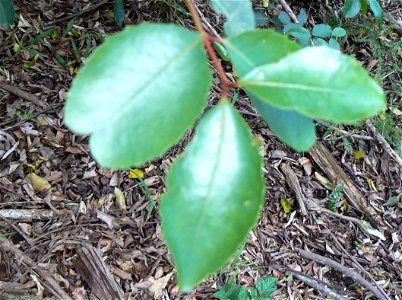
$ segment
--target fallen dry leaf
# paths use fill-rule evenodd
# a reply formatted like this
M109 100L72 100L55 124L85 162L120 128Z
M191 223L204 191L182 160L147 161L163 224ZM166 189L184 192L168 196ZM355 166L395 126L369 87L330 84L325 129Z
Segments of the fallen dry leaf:
M35 191L37 192L41 192L41 191L50 189L51 187L50 183L45 179L39 176L34 173L31 173L26 176L30 179L30 180Z

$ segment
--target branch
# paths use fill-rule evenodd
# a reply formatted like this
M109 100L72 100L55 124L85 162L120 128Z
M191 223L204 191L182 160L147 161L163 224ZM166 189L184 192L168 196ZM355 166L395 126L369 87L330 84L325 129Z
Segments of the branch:
M365 279L358 273L352 269L350 269L333 260L328 258L299 248L295 248L296 251L304 257L317 262L331 267L337 270L350 277L358 283L363 286L375 295L378 299L383 300L388 300L378 289Z

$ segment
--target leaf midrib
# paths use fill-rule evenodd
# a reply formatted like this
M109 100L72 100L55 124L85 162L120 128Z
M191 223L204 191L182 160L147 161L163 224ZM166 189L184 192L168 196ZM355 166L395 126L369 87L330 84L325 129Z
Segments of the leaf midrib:
M138 102L134 101L137 99L147 91L163 74L179 60L188 53L201 42L201 39L197 39L197 40L193 42L180 52L171 60L164 66L160 70L156 76L154 76L140 88L133 92L136 94L128 97L130 99L125 107L121 109L116 113L112 115L110 122L107 122L104 127L100 127L96 130L93 130L92 133L99 132L103 131L103 128L116 121L116 119L118 123L126 113L130 113L133 106Z
M224 139L225 125L225 111L226 109L223 105L222 112L220 118L220 137L218 146L217 153L212 171L212 174L209 181L206 194L201 200L204 203L200 211L200 216L198 220L193 238L191 249L193 249L195 242L199 239L198 237L200 229L205 217L207 208L210 201L210 196L212 192L220 162L221 160L223 143Z

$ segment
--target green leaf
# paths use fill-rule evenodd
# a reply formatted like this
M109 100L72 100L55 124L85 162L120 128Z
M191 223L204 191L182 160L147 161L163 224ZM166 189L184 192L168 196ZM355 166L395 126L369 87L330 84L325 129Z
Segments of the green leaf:
M361 6L362 14L366 15L367 11L367 0L361 0Z
M286 25L291 23L291 20L289 16L285 11L281 11L278 16L279 20L281 21L283 25Z
M306 13L305 9L301 9L299 14L297 18L299 23L300 24L302 25L306 23L308 19L307 13Z
M167 193L162 197L160 210L162 223L162 231L168 247L173 257L178 274L178 282L181 290L188 291L206 277L221 268L237 250L247 237L250 230L256 223L264 198L264 186L262 170L262 161L259 155L257 146L248 127L237 111L224 99L217 106L207 113L200 122L193 140L189 145L185 153L172 165L167 178Z
M314 145L316 140L315 131L315 126L312 119L301 114L295 111L279 109L265 102L260 100L256 96L251 96L253 104L257 109L261 116L278 138L295 150L299 152L307 151Z
M223 60L228 62L230 61L230 57L228 53L228 52L224 46L219 43L215 42L211 43L218 54L221 58Z
M240 79L239 84L247 91L264 101L278 108L294 110L304 115L328 120L336 122L353 122L374 115L385 108L385 100L384 93L375 81L371 78L360 64L350 57L342 54L338 51L325 47L309 47L289 55L276 63L262 66L255 69Z
M369 4L370 8L372 11L375 17L376 21L377 24L381 23L383 19L383 11L378 1L376 0L369 0Z
M225 32L228 37L237 35L243 32L254 29L256 26L255 16L252 7L251 1L247 0L233 0L229 1L225 0L211 0L211 5L217 12L222 14L226 16L227 20L224 26Z
M342 37L346 35L347 33L345 29L341 27L337 27L332 30L332 36L335 37Z
M245 75L256 67L263 65L277 62L281 59L289 54L301 49L294 41L290 41L286 36L279 34L270 29L257 29L226 40L225 44L231 56L235 70L240 77ZM315 133L313 120L294 111L279 109L265 102L259 100L254 95L250 95L254 104L264 120L278 137L281 140L297 151L306 151L315 143Z
M114 14L115 20L119 27L122 27L125 19L125 12L123 0L116 0L114 8Z
M270 296L277 288L277 283L278 279L274 277L262 277L258 279L256 283L256 287L261 297L265 298Z
M328 46L328 44L324 39L320 38L314 38L313 41L315 46Z
M361 8L361 0L346 0L343 9L343 11L346 18L351 18L356 16L359 12Z
M15 15L15 11L11 0L0 0L0 27L1 29L5 29L9 27L12 23L14 19Z
M287 32L287 34L292 36L298 39L305 40L309 40L311 36L311 34L309 30L303 27L299 26L291 28Z
M392 196L394 197L390 197L387 201L385 204L384 202L384 206L396 206L398 203L400 199L400 196Z
M268 21L268 17L263 11L259 10L254 10L254 13L256 22L256 26L264 26L266 25Z
M228 51L237 74L241 77L245 75L258 66L276 62L287 55L301 49L299 45L293 41L290 41L288 37L280 34L271 29L256 29L225 40L224 43Z
M192 126L206 104L206 99L211 81L211 76L202 44L202 38L197 34L176 25L150 24L144 24L137 26L128 26L124 31L107 38L104 44L98 47L78 74L69 93L65 109L65 123L70 129L79 134L90 134L90 146L93 157L104 167L127 168L131 166L140 165L151 159L162 155L169 147L178 142L188 128Z
M313 36L323 38L330 37L332 34L332 30L331 26L330 26L326 24L318 24L314 26L312 32Z
M336 39L332 38L328 41L330 42L328 43L330 48L337 50L340 50L340 45Z

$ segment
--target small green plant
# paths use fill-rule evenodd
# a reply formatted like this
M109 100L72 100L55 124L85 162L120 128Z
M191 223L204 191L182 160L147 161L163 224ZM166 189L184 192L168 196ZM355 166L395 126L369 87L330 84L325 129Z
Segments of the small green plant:
M33 114L31 113L22 113L21 111L17 111L15 114L18 119L25 121L27 121L33 118Z
M343 11L346 18L352 18L359 14L360 10L363 14L366 14L368 10L368 4L375 17L377 23L381 23L383 18L383 11L378 1L376 0L345 0Z
M341 200L344 198L343 192L344 188L343 184L337 184L334 188L334 190L327 196L327 200L325 203L325 207L330 210L336 212L338 209L342 204Z
M263 118L280 139L297 151L307 151L315 142L314 118L335 122L353 122L373 115L385 109L384 94L379 86L354 59L328 47L311 47L305 48L270 29L257 29L251 2L212 0L211 4L216 11L225 15L227 20L224 26L226 38L220 39L205 32L191 0L185 0L197 29L197 33L176 25L147 23L128 27L123 31L107 38L88 59L74 81L65 106L65 124L77 134L90 135L89 145L93 156L102 167L126 169L143 164L162 155L173 145L197 122L196 133L186 150L171 166L167 178L167 191L161 198L160 211L163 235L176 266L178 283L182 291L189 291L207 276L221 269L244 243L252 227L256 224L264 199L264 183L261 160L256 142L247 124L229 100L233 90L241 88L247 92ZM204 114L207 104L207 95L212 83L212 77L206 53L217 71L222 90L220 102ZM214 42L223 45L227 51L237 79L233 82L228 79L213 46ZM269 292L261 287L266 283L260 281L255 290L249 292L250 296L263 297Z
M234 282L234 277L232 277L227 284L218 287L218 292L214 293L214 297L221 300L275 300L271 295L277 288L277 278L273 277L262 277L258 279L255 286L248 289L246 287L237 285Z
M340 50L340 45L338 41L340 38L344 39L347 33L345 29L341 27L337 27L333 28L327 24L317 24L310 30L304 27L307 21L307 15L304 9L302 9L297 17L299 23L293 23L287 13L283 11L281 11L276 20L276 24L279 25L280 30L285 34L287 34L295 38L298 43L303 46L327 46L334 49Z

